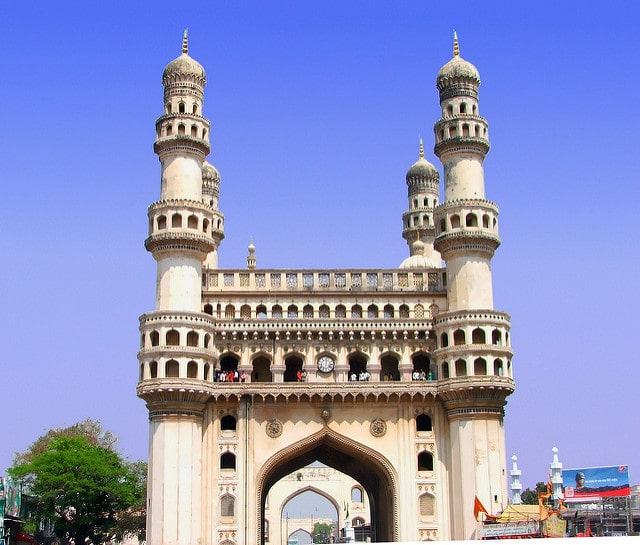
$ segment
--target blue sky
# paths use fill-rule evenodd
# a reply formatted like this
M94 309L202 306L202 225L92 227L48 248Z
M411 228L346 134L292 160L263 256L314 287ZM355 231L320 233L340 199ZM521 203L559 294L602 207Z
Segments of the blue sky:
M0 367L5 410L0 447L0 475L13 457L49 429L93 417L118 436L121 451L132 460L147 457L147 421L145 405L135 397L139 315L154 308L155 263L143 246L147 228L146 207L159 197L160 168L152 149L155 119L162 113L161 71L180 51L183 29L189 27L191 55L208 70L204 113L212 120L212 162L222 174L220 206L226 217L226 237L219 252L221 267L245 267L249 239L254 238L259 267L395 267L409 254L401 235L401 213L407 208L405 173L418 156L418 137L424 138L428 159L441 168L432 152L434 123L440 116L435 76L452 55L452 30L458 31L462 57L474 63L481 73L480 113L488 119L492 149L485 162L486 197L499 204L502 245L493 261L495 307L511 313L516 393L509 398L505 420L508 454L517 453L525 487L545 479L555 443L566 468L629 464L631 484L640 483L640 456L636 411L640 373L634 346L640 256L635 236L640 168L638 156L640 8L634 1L586 2L510 2L220 1L160 2L6 2L0 10L0 41L4 70L0 92L3 120L0 138L2 166L0 302L3 351Z

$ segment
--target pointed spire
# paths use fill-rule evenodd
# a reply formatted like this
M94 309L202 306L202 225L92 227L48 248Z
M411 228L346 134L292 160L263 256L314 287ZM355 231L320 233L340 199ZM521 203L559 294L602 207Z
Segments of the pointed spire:
M453 34L454 42L453 49L453 53L454 57L458 57L460 52L459 50L459 46L457 33L454 29Z
M182 45L182 53L184 54L188 54L188 29L185 29L184 31Z
M420 159L424 159L424 150L423 141L421 137L419 139L419 157Z

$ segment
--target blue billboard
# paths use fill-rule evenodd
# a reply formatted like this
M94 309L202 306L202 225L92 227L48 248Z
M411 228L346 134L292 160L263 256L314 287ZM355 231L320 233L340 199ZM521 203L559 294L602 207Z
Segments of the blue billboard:
M630 496L630 486L628 466L608 466L602 467L563 469L562 475L565 500L571 501L586 500L597 500L606 497Z

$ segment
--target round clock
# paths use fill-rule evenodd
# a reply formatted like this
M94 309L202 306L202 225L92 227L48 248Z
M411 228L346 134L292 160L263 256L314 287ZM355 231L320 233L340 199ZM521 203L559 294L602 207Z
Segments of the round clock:
M322 356L318 359L317 366L318 370L325 373L329 373L333 370L334 366L334 361L331 357L324 355L326 356Z

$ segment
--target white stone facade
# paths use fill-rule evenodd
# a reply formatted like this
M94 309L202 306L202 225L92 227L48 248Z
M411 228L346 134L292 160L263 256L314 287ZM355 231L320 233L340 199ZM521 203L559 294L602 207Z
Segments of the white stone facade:
M188 55L186 34L181 55L164 68L164 113L158 120L155 148L162 165L161 199L149 207L149 235L145 244L157 262L157 308L141 317L140 378L137 393L147 404L150 421L149 485L147 539L150 545L227 545L272 542L265 507L266 494L283 478L317 460L359 482L366 491L374 537L379 542L467 539L475 537L474 496L491 512L499 511L508 503L503 418L506 397L513 392L509 315L493 309L491 259L499 243L496 205L486 199L482 164L489 147L486 120L478 115L479 76L474 66L460 58L456 41L453 58L437 75L443 117L435 124L436 154L444 165L444 199L439 202L439 174L423 155L407 174L408 210L403 216L403 231L411 256L397 269L307 270L266 270L258 268L251 245L247 269L219 270L217 252L224 235L224 217L218 209L220 175L205 159L209 151L209 121L202 116L206 77L204 69Z

